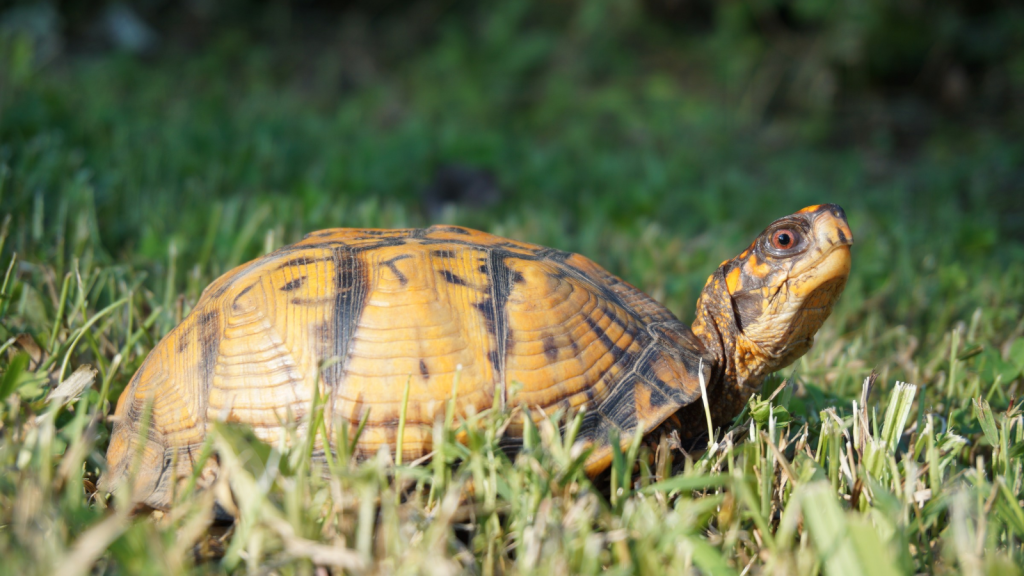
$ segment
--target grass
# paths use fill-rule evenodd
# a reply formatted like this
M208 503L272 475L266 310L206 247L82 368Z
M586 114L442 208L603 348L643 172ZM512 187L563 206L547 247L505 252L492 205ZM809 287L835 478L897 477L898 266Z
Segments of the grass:
M326 73L303 79L258 45L229 35L200 56L165 56L151 64L111 54L37 69L11 49L0 93L0 208L6 216L2 236L0 426L0 572L65 574L218 572L333 573L681 573L1015 573L1024 558L1024 418L1015 402L1024 370L1024 245L1019 181L1024 149L1010 130L943 127L911 155L886 138L858 146L833 146L796 120L765 123L735 115L730 98L716 100L622 52L602 70L585 56L595 39L564 38L543 29L500 29L508 14L476 36L454 27L409 61L342 90L328 72L344 67L328 53L313 64ZM503 425L516 414L487 413L437 426L432 461L394 463L388 453L358 464L348 457L354 438L333 439L340 448L324 475L308 458L323 418L315 409L287 446L263 446L247 430L215 425L205 457L216 454L224 471L209 491L186 487L170 512L131 516L125 502L92 493L104 460L113 403L147 353L194 305L202 288L224 270L315 229L333 226L408 226L443 220L584 253L647 291L688 322L703 281L719 261L738 252L772 219L826 200L846 207L856 239L852 277L839 305L806 358L770 381L743 416L708 449L687 454L654 437L617 455L607 478L589 479L579 470L586 455L573 448L574 415L556 415L528 432L525 450L512 461L497 448ZM478 209L453 207L432 219L421 195L437 166L454 161L489 169L504 193L498 204ZM213 522L214 498L239 518L231 527Z

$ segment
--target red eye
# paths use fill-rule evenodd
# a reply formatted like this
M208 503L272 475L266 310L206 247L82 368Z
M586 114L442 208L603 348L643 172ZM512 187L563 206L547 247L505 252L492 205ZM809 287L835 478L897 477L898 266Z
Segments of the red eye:
M792 248L797 245L799 237L796 232L790 229L782 229L774 232L771 241L774 248L781 250L786 250Z

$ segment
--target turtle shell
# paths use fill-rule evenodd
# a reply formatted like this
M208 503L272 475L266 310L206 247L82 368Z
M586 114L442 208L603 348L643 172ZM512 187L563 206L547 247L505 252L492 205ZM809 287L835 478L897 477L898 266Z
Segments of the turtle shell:
M313 233L303 240L227 272L207 288L190 315L155 347L119 398L104 484L109 489L128 477L133 455L142 449L141 467L134 481L134 498L159 509L169 505L171 483L190 474L209 427L217 420L247 424L261 440L276 444L311 409L314 385L325 400L327 427L345 425L354 430L364 416L368 418L357 448L363 456L396 444L403 393L408 383L409 397L402 447L407 461L431 451L432 428L456 385L457 413L466 415L492 408L494 403L552 410L586 408L579 441L595 445L586 468L593 473L605 468L610 460L609 432L616 428L623 443L653 428L700 395L697 372L703 349L690 330L660 304L583 256L453 226L436 226L422 230L331 229ZM521 422L506 431L512 442L522 434ZM149 401L153 402L148 426L142 423ZM148 439L139 447L143 427Z

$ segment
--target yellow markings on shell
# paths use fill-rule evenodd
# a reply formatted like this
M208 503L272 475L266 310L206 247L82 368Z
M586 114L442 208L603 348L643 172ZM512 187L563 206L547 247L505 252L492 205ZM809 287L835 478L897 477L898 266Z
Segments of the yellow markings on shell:
M634 410L641 427L648 419L658 419L658 406L654 405L651 400L652 391L650 387L642 382L638 382L634 389Z
M326 452L337 425L353 432L369 411L356 453L369 457L383 445L396 446L399 418L404 413L403 460L411 460L431 451L435 417L443 413L456 383L456 415L464 418L491 408L499 385L519 383L510 405L528 407L536 420L555 409L598 408L607 400L624 410L602 414L623 430L622 441L651 429L679 408L679 395L664 399L666 385L692 398L695 381L673 350L695 359L702 349L682 328L664 329L671 343L652 340L647 331L654 325L678 323L672 313L624 281L580 255L543 257L542 247L453 226L436 226L421 231L338 229L320 231L282 251L239 266L207 287L194 311L154 349L117 403L119 422L110 441L106 484L126 479L137 466L138 499L160 510L170 506L168 486L192 476L193 451L202 446L212 423L221 420L249 425L258 439L273 444L290 440L295 424L301 433L315 388L329 402L324 406L327 434L313 446ZM607 467L612 451L604 438L596 439L599 457L585 464L592 473ZM138 445L139 421L151 405L150 442ZM640 368L654 370L658 387L629 372ZM495 277L494 257L502 259L510 274ZM344 359L343 369L327 373L325 360ZM514 421L505 433L510 437L522 435L522 425ZM616 394L617 386L636 386L636 396ZM631 429L621 416L635 411L636 423ZM216 465L211 459L203 469L203 476ZM716 273L708 278L708 285L721 281ZM165 457L177 463L169 472ZM499 287L506 298L496 303ZM740 280L736 269L731 288ZM651 363L649 352L661 355Z
M726 277L726 282L728 290L731 294L735 294L742 286L741 279L741 269L738 267L732 270Z

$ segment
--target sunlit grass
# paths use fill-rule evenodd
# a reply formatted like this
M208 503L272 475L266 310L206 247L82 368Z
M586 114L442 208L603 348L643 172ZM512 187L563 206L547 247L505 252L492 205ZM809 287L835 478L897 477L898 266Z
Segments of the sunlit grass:
M517 73L519 42L479 55L451 39L398 73L343 99L266 85L276 70L261 58L214 51L197 61L147 64L105 57L48 73L24 69L0 93L0 274L0 558L0 572L48 574L225 572L332 573L708 573L713 574L1014 573L1024 560L1024 419L1017 405L1024 365L1024 246L996 222L1023 154L1013 138L941 139L911 160L868 169L881 152L831 151L788 134L781 145L728 122L728 109L692 99L664 79L624 75L577 87L552 76ZM221 472L211 487L198 477L182 485L168 512L136 513L122 491L110 499L97 491L116 398L152 347L189 312L208 282L239 263L326 226L418 226L431 222L420 196L438 162L463 161L493 170L506 195L497 205L479 210L447 208L443 220L584 254L646 290L687 321L706 277L721 259L735 255L770 221L809 204L834 201L846 207L856 240L850 284L809 354L769 382L731 429L714 431L710 448L681 446L671 437L652 437L614 453L612 470L593 480L581 473L586 454L573 445L580 415L554 414L527 430L524 449L512 459L498 448L505 424L522 413L486 412L458 421L451 405L434 429L435 454L423 462L395 462L395 447L357 463L346 426L332 439L318 402L283 445L266 446L245 429L216 423L199 460L216 459ZM542 95L533 108L500 91L532 88ZM336 447L323 464L310 456L325 441ZM214 503L236 521L217 519Z
M361 463L350 457L356 437L327 438L321 402L283 445L265 446L246 430L221 424L213 427L201 460L215 454L221 473L212 487L198 491L194 480L183 487L168 513L132 514L124 491L108 501L94 489L101 472L112 401L153 344L194 302L195 295L149 293L131 267L92 264L86 255L74 259L61 281L52 263L15 260L3 290L3 321L31 336L9 337L0 393L5 398L0 445L0 503L5 571L83 574L94 564L104 570L180 572L190 569L307 572L320 565L355 572L594 573L607 570L670 574L694 568L706 573L765 572L851 574L1014 570L1021 557L1024 517L1021 505L1024 417L1008 400L1020 379L1024 339L1008 340L1000 348L976 335L987 331L985 314L896 367L937 385L922 388L867 378L862 387L837 385L868 370L859 359L899 355L914 339L903 331L868 339L858 330L842 336L829 329L787 382L772 379L731 431L720 431L712 448L686 454L668 438L650 438L614 455L611 471L595 480L581 473L587 453L572 445L580 416L556 414L527 429L524 451L511 460L498 446L506 422L523 414L488 412L457 422L452 409L436 426L432 460L396 464L389 450ZM326 441L337 447L322 469L309 455ZM214 501L238 519L231 525L215 524ZM1005 408L993 410L986 396Z

